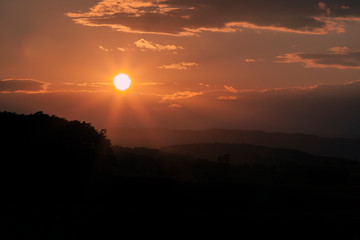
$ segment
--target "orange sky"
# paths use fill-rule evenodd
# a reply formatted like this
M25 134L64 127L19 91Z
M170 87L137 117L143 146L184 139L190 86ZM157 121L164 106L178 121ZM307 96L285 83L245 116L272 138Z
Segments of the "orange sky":
M249 1L181 0L134 1L122 0L33 0L0 1L0 55L0 110L27 113L42 111L71 119L85 120L100 128L112 128L117 126L187 128L224 128L259 129L271 131L304 132L326 134L360 134L358 110L360 106L360 48L359 44L360 4L354 0L315 1L311 0L293 1L278 0L274 1L256 0ZM126 72L132 79L133 83L130 89L124 92L117 91L112 84L114 75Z

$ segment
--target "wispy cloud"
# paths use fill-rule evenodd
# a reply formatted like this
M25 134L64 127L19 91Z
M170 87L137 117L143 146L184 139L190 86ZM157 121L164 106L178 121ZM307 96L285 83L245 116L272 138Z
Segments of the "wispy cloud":
M318 6L319 10L320 10L327 14L328 15L332 14L332 10L330 9L329 5L325 3L320 1L319 3L318 1Z
M218 97L217 98L217 99L222 100L234 100L238 98L235 96L220 96Z
M166 83L160 82L142 82L140 83L136 83L136 85L145 86L154 86L159 85L163 85Z
M182 63L173 64L158 66L158 68L162 69L179 70L188 70L196 66L198 66L198 64L194 62L180 62Z
M105 87L111 85L110 83L106 82L87 82L77 83L65 82L62 84L72 86L85 87L100 88Z
M125 52L126 50L125 48L117 47L115 49L111 48L107 48L101 45L99 45L99 49L105 52L112 52L116 51Z
M243 60L248 63L255 62L256 62L256 59L250 58L246 58L248 59Z
M156 51L173 51L185 49L183 47L174 45L164 45L151 42L144 39L140 39L133 44L135 44L137 48L141 49L143 51L149 50Z
M336 54L345 54L349 52L350 50L349 48L344 46L345 47L333 47L328 50Z
M210 85L205 83L200 83L198 84L199 86L210 87Z
M102 51L109 52L109 49L104 47L101 45L100 44L99 49L101 49Z
M179 91L172 94L163 96L161 102L167 101L171 101L175 100L191 98L197 96L203 95L203 92L183 91Z
M177 104L173 103L175 104L170 104L169 107L172 108L182 108L182 106L178 104Z
M224 85L224 88L230 92L233 93L237 93L240 91L236 89L232 86L230 86Z
M277 62L282 63L302 63L305 67L310 68L326 68L349 69L360 69L360 51L352 51L346 47L334 47L329 49L329 51L324 53L305 53L301 52L295 53L290 53L278 56L277 57Z

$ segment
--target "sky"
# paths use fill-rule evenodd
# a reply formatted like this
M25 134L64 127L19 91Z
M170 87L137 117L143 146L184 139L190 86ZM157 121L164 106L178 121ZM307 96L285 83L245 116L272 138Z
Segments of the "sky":
M0 110L27 114L41 111L69 119L90 122L98 128L133 127L160 127L185 129L232 128L236 129L310 133L325 135L360 135L360 2L353 0L316 1L312 0L237 0L133 0L0 0ZM132 80L132 86L126 91L119 91L114 87L113 78L120 73L128 74Z

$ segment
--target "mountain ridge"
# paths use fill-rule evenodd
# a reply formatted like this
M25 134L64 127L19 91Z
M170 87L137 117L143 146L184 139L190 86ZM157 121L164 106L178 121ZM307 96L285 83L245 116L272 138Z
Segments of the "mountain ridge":
M182 130L162 128L118 128L109 130L108 134L113 144L128 147L143 147L160 148L172 145L207 143L238 143L249 144L267 147L292 149L306 152L314 155L343 158L360 159L360 139L352 138L327 138L314 135L299 133L266 132L259 130L220 129L192 130L186 129Z

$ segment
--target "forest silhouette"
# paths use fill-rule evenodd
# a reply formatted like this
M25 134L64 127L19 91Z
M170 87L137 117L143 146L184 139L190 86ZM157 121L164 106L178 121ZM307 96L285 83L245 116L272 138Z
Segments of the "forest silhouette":
M161 149L139 148L128 148L111 145L105 130L97 131L89 122L71 121L39 112L28 115L0 112L1 140L1 223L6 239L38 238L55 239L82 239L88 237L107 239L150 237L171 239L197 237L202 239L210 237L227 238L261 239L271 237L286 239L359 239L359 209L360 163L354 159L317 156L297 150L274 148L244 144L223 144L207 143L169 146Z

